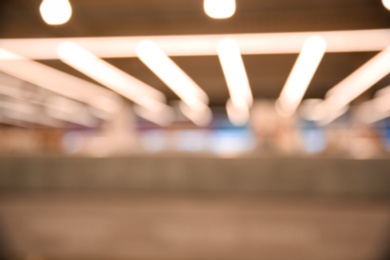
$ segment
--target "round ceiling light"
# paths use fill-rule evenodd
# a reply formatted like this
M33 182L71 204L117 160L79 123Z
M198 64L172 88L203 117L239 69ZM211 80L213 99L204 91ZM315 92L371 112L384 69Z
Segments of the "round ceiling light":
M43 0L40 6L40 12L43 19L47 24L52 25L60 25L66 23L70 18L72 14L72 8L69 1L67 0Z
M390 0L382 0L382 2L386 9L390 10Z
M235 0L204 0L204 9L207 15L212 18L217 19L223 19L231 17L235 12L236 8L236 4Z

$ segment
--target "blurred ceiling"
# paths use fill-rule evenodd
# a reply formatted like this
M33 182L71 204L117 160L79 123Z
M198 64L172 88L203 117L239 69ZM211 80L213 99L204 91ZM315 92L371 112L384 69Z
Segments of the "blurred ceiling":
M319 31L390 28L390 12L383 7L380 0L328 0L324 1L306 0L237 0L237 12L232 18L224 20L215 20L210 18L203 12L203 0L70 0L73 8L73 16L67 24L60 26L49 26L44 23L39 14L39 6L42 0L1 0L0 38L34 38L57 37L167 35L240 33ZM253 93L255 98L277 98L296 59L296 54L280 55L245 55L244 60ZM306 94L305 98L323 98L326 91L332 87L376 54L371 52L360 52L358 53L327 53L322 61ZM217 56L202 56L200 57L173 57L174 61L210 95L211 105L224 105L229 96ZM106 59L111 63L155 88L164 92L170 100L178 99L173 92L136 58ZM57 60L41 61L51 66L86 79L83 75ZM390 84L390 75L379 82L363 96L369 97L377 90Z

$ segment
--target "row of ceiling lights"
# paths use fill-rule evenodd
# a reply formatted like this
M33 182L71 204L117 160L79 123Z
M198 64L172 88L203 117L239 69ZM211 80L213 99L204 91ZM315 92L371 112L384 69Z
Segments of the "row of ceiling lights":
M161 98L162 94L157 92L153 89L96 57L89 59L93 54L75 44L68 42L60 45L59 52L61 60L79 70L138 104L140 108L152 108L150 112L159 115L168 114L169 107L165 105L165 97ZM136 49L137 56L182 99L181 108L182 112L189 118L200 125L205 125L210 118L207 95L183 72L169 58L157 45L149 41L142 41ZM226 108L230 119L238 124L245 123L248 119L248 113L253 101L248 79L242 61L239 46L235 40L227 38L218 43L217 51L226 79L231 98L227 103ZM294 114L326 50L326 42L321 36L312 36L307 39L277 102L278 112L285 115L290 115ZM67 8L68 12L67 19L71 17L71 7L68 0L44 0L41 7L41 12L53 15L54 10L63 10ZM218 10L218 3L231 3L222 10L230 10L230 17L235 12L235 0L204 0L205 13L214 14L214 18L225 18L220 14L218 15L211 10ZM134 94L140 91L131 91L128 86L138 86L149 99L140 99ZM103 70L118 79L115 84L104 77L105 73L98 72ZM324 111L328 111L329 102L323 102ZM332 103L330 107L334 107L334 98L328 98ZM182 82L177 82L177 75L181 75ZM55 3L55 9L50 9L50 5ZM94 63L84 64L85 61L94 61ZM175 74L175 81L170 80ZM362 88L372 85L365 84ZM57 4L62 1L63 6ZM179 87L186 86L186 90ZM344 107L346 102L339 106ZM384 74L388 70L386 66ZM386 55L383 59L388 60ZM161 73L161 68L165 69ZM154 57L149 58L150 54ZM176 83L180 85L175 87Z
M174 91L184 102L180 104L182 112L193 121L201 125L206 124L211 120L211 112L207 105L208 101L207 95L175 64L168 57L159 47L152 42L144 42L139 47L137 53L143 62L152 70L168 85L172 87ZM248 114L248 110L252 103L253 99L238 46L233 40L224 42L219 49L220 57L235 57L235 63L228 60L224 61L223 70L240 70L244 76L241 78L236 78L232 77L228 79L229 90L233 98L228 103L228 113L232 116L243 113ZM128 89L128 81L138 81L131 85L137 86L142 85L137 79L125 74L101 60L93 59L95 63L89 66L92 70L84 71L85 66L79 64L79 59L72 59L72 56L67 55L65 59L68 64L82 70L83 72L96 78L99 73L98 67L110 71L118 77L122 75L124 85L118 83L113 85L108 82L108 85L117 92L135 101L139 106L134 107L140 114L146 111L141 107L152 107L156 108L158 112L164 111L163 114L167 114L168 108L164 103L165 100L155 99L151 98L149 101L144 99L140 100L135 96L130 94L135 92ZM54 25L58 25L66 23L70 18L72 14L72 8L69 0L43 0L40 9L42 17L47 24ZM236 4L235 0L204 0L204 9L206 14L215 19L222 19L231 17L235 12L236 8ZM93 55L75 45L69 43L67 47L74 51L78 51L78 57L88 56ZM242 91L233 87L238 84L244 84L246 92L240 97ZM168 72L168 74L160 73L161 64L155 64L155 61L161 61L165 67L169 67L163 72ZM181 81L169 74L182 75ZM193 91L185 91L181 87L182 84ZM98 78L102 84L107 85L104 78ZM142 87L149 92L154 89L148 89L148 85ZM225 64L227 64L235 64L234 69ZM157 55L160 59L156 60L154 55ZM154 57L148 58L152 52ZM226 52L233 52L234 56ZM244 120L248 120L246 115ZM169 78L175 78L173 81ZM143 104L147 101L148 104Z
M69 0L43 0L40 6L40 12L43 19L47 24L52 25L60 25L68 22L72 15L72 8ZM204 9L207 15L215 19L223 19L231 17L235 12L236 8L236 4L235 0L204 0Z
M43 19L47 24L52 25L60 25L65 23L71 18L72 14L72 8L69 0L43 0L40 7L40 12ZM236 8L236 0L204 0L204 10L207 15L215 19L223 19L228 18L234 15ZM382 0L383 5L390 11L390 0Z
M136 104L136 113L142 117L162 125L168 124L172 121L170 117L172 110L166 103L165 95L98 57L118 57L119 52L122 57L136 56L182 99L179 108L184 115L198 125L207 125L211 117L207 96L201 88L168 57L181 46L186 46L195 39L182 36L171 36L167 37L155 37L147 40L137 37L104 38L35 39L3 40L0 52L0 70L13 76L43 87L72 99L78 100L109 113L114 112L117 101L105 90L98 86L31 60L27 57L38 59L58 58L98 82L130 100ZM225 77L230 96L226 106L229 118L232 123L240 125L246 123L253 98L241 56L243 50L246 54L270 53L269 46L276 47L272 53L300 53L277 101L277 113L288 116L293 115L300 104L307 88L325 52L366 51L382 51L330 90L326 96L310 113L313 120L329 123L341 115L350 102L390 72L390 59L388 30L364 30L356 31L256 34L224 37L220 35L215 40L210 42L210 36L194 36L198 40L204 37L204 41L198 41L196 45L204 48L194 54L191 47L188 52L179 55L210 55L209 46L218 55ZM364 106L370 108L376 116L385 117L390 110L382 100L390 100L390 95L385 98L381 98ZM111 46L120 51L106 53L101 50L108 50L103 46ZM38 46L43 56L36 55L34 46ZM284 41L285 46L275 44ZM258 46L257 52L250 47ZM132 55L131 46L135 49ZM24 57L15 53L21 53ZM19 62L8 62L14 60Z

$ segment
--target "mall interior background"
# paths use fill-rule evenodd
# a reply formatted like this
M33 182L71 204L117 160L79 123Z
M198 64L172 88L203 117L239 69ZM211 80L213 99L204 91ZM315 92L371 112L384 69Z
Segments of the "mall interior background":
M206 0L44 0L62 8L56 18L66 9L62 3L71 6L71 17L62 25L51 25L42 16L42 0L2 0L0 4L0 259L287 259L389 259L390 255L390 7L389 0L371 0L214 0L219 11L235 7L230 17L215 19L206 9Z

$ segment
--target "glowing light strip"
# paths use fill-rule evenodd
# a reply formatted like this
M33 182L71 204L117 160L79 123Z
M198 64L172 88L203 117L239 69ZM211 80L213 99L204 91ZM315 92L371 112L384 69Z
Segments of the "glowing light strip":
M375 94L375 98L369 101L367 101L359 105L357 112L358 117L362 122L367 123L373 123L381 120L386 118L390 116L390 85L380 90Z
M59 58L70 66L74 67L90 77L95 79L105 85L113 85L111 88L118 92L122 93L125 96L130 96L135 95L134 92L140 93L161 101L165 101L165 96L160 92L122 71L110 64L97 57L88 51L76 44L71 42L64 42L59 45L58 50Z
M16 87L0 84L0 95L4 95L12 98L16 101L8 103L8 108L14 108L15 111L16 112L15 108L22 107L25 103L27 107L26 107L25 113L32 108L35 109L35 105L44 106L47 114L53 118L89 127L97 126L97 120L94 121L92 116L88 112L85 106L75 101L65 98L58 96L49 98L48 102L44 102L35 100L27 99L23 94L22 90ZM21 106L21 101L25 102Z
M388 46L390 41L390 29L376 29L370 30L330 31L297 32L273 33L233 34L207 35L165 36L153 36L143 37L139 36L119 37L96 37L74 38L7 39L0 39L0 48L4 48L31 59L58 59L57 50L58 45L64 41L71 41L88 50L99 57L136 57L136 48L139 42L146 39L153 41L169 56L190 56L217 55L216 48L219 41L224 38L232 38L236 40L243 55L254 54L270 54L299 53L303 44L307 38L313 35L318 35L324 38L327 43L327 52L348 52L371 51L378 51L382 50Z
M45 126L54 127L59 127L62 125L58 121L45 117L38 113L38 107L27 103L16 101L4 100L0 100L0 108L5 109L5 111L2 111L2 119L7 118L15 120L24 122L37 124ZM11 120L6 120L5 123L13 124ZM16 126L20 125L19 123L15 123Z
M250 116L248 107L246 106L242 107L238 107L234 105L233 104L231 100L232 99L229 99L226 104L226 111L230 122L234 125L238 126L245 125L248 121Z
M212 113L211 109L207 106L205 105L204 104L202 108L201 106L199 111L194 110L188 107L185 103L181 102L179 104L179 108L183 115L193 122L195 124L202 127L207 125L211 122L212 118Z
M141 81L122 71L94 55L88 51L74 43L70 42L63 42L58 49L58 53L62 61L111 89L142 107L143 109L148 111L148 113L144 112L137 113L141 116L145 114L145 119L150 120L153 113L157 116L164 116L164 114L171 114L173 113L171 108L165 104L166 99L164 95ZM164 121L161 125L165 125L168 123ZM157 120L151 120L153 122L157 122Z
M136 52L141 61L148 67L171 89L180 97L182 101L195 111L200 111L203 109L204 105L208 103L208 98L205 92L183 71L154 43L151 41L141 41L137 47Z
M58 53L61 60L65 63L104 85L146 109L159 113L167 109L167 105L165 103L165 96L160 92L152 88L141 81L120 70L108 63L97 57L88 51L74 43L70 42L63 42L58 49Z
M226 80L233 105L237 107L241 107L244 103L249 109L253 102L253 98L251 90L245 68L237 42L233 39L226 38L222 40L218 43L217 50L219 58L224 74Z
M24 121L23 122L17 119L14 119L3 116L0 113L0 123L9 125L19 127L27 127Z
M164 113L159 113L161 114L151 112L151 111L140 106L134 105L133 108L134 113L140 117L145 119L151 122L161 126L167 126L173 122L175 118L174 111L172 110L168 110Z
M324 119L335 114L346 106L353 100L390 72L390 47L388 47L382 51L356 70L330 90L328 91L326 99L322 103L318 104L318 107L315 112L319 117Z
M61 95L85 103L109 113L115 112L119 107L118 98L115 94L96 85L83 80L37 62L28 59L3 49L0 50L0 70L12 76L31 83ZM12 58L10 59L1 59L1 58Z
M10 103L9 108L19 108L26 104L26 108L25 112L28 112L31 108L36 109L33 105L37 105L45 107L47 114L53 118L89 127L97 126L97 122L88 112L85 106L75 101L59 96L54 96L43 102L39 100L32 99L28 99L26 95L23 95L23 90L17 87L0 84L0 95L4 95L10 97L14 99L14 101ZM23 105L19 104L24 101Z
M217 46L217 51L229 92L230 98L226 105L227 114L231 123L235 125L243 125L249 120L249 109L253 103L253 98L249 82L238 44L234 39L226 38L220 41Z
M96 118L95 118L90 114L85 106L75 101L59 96L53 96L46 99L42 105L44 105L46 114L51 117L59 120L77 124L88 127L94 127L98 126L98 122Z
M357 109L355 114L358 120L363 123L370 124L371 124L384 119L390 116L390 110L384 111L377 108L375 104L375 100L371 100L371 101L364 102L359 105ZM389 101L388 99L387 102Z
M3 95L11 97L17 99L22 99L23 97L21 90L15 87L10 86L2 84L0 84L0 94Z
M302 99L326 51L326 42L321 36L310 36L305 42L301 52L288 78L276 103L276 111L283 116L290 116L294 114Z
M84 113L80 114L68 114L62 111L47 108L46 111L47 115L53 118L58 120L67 122L86 127L97 127L98 125L97 121L93 118Z

